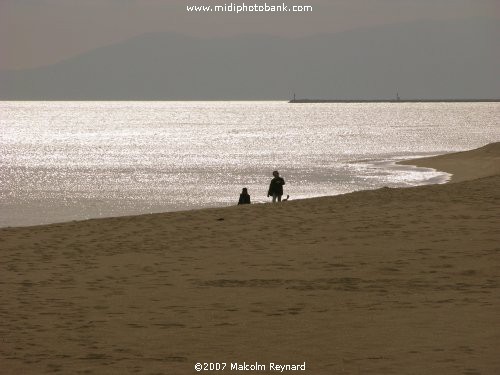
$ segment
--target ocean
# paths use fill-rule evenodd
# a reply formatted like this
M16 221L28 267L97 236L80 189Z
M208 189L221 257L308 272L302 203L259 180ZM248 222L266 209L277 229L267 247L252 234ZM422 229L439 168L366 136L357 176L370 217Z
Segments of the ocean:
M445 182L449 175L430 169L394 165L399 160L470 149L500 140L500 103L354 103L292 104L272 100L268 102L0 102L0 227L34 225L92 218L236 205L242 188L247 187L254 203L268 203L267 190L274 169L286 180L285 193L291 200L385 187L403 187Z

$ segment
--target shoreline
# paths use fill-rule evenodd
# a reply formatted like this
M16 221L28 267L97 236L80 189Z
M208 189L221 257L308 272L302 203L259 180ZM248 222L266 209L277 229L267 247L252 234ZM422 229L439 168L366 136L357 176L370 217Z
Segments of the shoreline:
M410 165L427 168L431 168L437 171L442 171L451 175L450 182L453 183L471 180L500 174L500 142L495 142L472 150L449 153L435 156L413 159L403 161L396 163L402 165Z
M218 205L208 204L204 206L182 207L173 208L168 210L155 208L154 210L147 212L127 212L101 216L84 215L77 217L73 217L67 214L60 218L54 221L48 221L25 223L12 223L0 223L0 229L5 228L28 227L55 224L59 224L67 222L77 222L95 219L104 219L125 217L174 212L192 211L215 208L224 208L231 207L233 204ZM433 168L427 168L414 165L404 165L400 162L409 161L400 157L389 159L375 159L346 162L349 164L367 164L381 170L385 170L402 169L403 166L405 171L415 171L423 174L431 172L437 172L440 176L428 176L405 186L392 186L392 188L404 188L412 186L419 186L433 184L445 183L449 176L446 172L438 171ZM320 198L330 196L334 196L356 192L381 188L383 185L379 183L379 187L375 187L369 188L360 186L359 190L354 190L335 194L321 195L304 196L292 198L292 200L298 200ZM262 199L253 201L254 204L265 204L271 201ZM23 215L36 212L36 209L31 209ZM427 169L427 171L422 172L422 169ZM88 204L93 204L91 200Z
M492 176L496 174L500 175L500 142L488 144L479 148L465 151L453 152L426 157L389 161L387 165L398 165L411 167L417 169L422 168L431 170L445 174L425 181L438 180L419 185L415 185L406 187L396 187L390 189L403 189L452 183L466 181L479 178ZM212 210L227 209L233 207L233 204L228 206L218 206L196 207L189 209L181 209L169 211L143 213L139 214L85 218L47 223L28 225L0 227L0 231L6 229L27 228L66 224L67 223L77 223L95 220L124 219L143 216L169 214L182 213L190 213L205 210ZM464 170L463 166L457 168L455 165L461 158L464 154L468 157L472 153L481 155L472 163L483 162L487 164L487 168L480 169L474 168L469 163ZM295 202L326 198L332 198L344 195L380 190L381 188L376 189L364 190L357 190L342 194L319 196L296 199L291 199ZM496 157L492 160L480 160L482 151L491 152L496 152ZM251 206L266 204L271 202L256 202Z
M342 195L290 201L279 204L262 204L78 221L30 227L1 228L2 288L0 359L3 374L76 373L102 374L151 373L192 374L197 362L306 363L308 372L319 374L353 373L390 374L440 373L446 375L461 373L496 373L500 369L498 320L500 284L499 246L500 178L496 168L500 142L474 150L409 161L428 166L431 162L455 164L454 183L359 191Z

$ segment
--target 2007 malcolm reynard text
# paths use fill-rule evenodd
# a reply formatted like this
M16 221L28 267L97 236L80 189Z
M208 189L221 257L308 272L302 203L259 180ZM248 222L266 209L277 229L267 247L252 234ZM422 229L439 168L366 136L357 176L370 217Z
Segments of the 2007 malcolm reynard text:
M196 371L222 371L226 370L235 371L274 371L278 372L297 371L306 371L306 361L301 364L279 364L271 362L268 364L262 364L257 362L253 363L242 362L242 363L235 362L229 363L221 362L214 363L198 363L194 366Z

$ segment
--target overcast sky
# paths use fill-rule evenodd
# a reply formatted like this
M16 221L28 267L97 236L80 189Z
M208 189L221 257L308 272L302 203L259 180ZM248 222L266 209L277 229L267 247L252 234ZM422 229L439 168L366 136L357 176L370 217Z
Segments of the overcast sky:
M222 5L231 1L225 0L0 0L0 68L25 68L49 64L100 46L112 44L146 32L166 31L202 37L225 36L246 33L260 33L295 37L320 33L329 33L379 25L426 20L437 20L490 17L500 18L500 0L287 0L289 5L313 5L313 13L285 14L195 14L186 12L186 5L215 4ZM267 0L268 4L281 4L281 0ZM263 4L264 0L248 0L245 2ZM241 0L232 0L237 4Z

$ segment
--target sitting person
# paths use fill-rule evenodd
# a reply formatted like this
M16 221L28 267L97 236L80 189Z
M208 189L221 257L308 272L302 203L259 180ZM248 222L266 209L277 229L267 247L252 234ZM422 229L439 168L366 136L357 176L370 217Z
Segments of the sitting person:
M247 188L243 188L241 193L240 196L239 200L238 205L245 204L249 204L251 203L250 198L250 194L249 196Z

